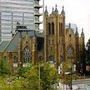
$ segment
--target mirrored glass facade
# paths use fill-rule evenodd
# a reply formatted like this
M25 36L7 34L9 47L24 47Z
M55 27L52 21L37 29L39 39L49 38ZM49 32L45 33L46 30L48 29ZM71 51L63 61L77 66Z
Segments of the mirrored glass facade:
M26 25L28 29L35 30L39 29L39 15L40 17L39 10L40 6L39 5L39 0L0 0L0 27L1 39L4 40L11 40L12 36L12 33L15 33L16 25L18 21L20 24Z

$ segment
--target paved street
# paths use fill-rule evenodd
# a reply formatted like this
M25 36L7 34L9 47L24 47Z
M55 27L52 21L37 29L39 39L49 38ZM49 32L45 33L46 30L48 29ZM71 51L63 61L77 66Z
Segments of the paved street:
M78 90L90 90L90 79L80 79L82 80L73 81L73 83L71 84L78 86Z
M76 80L72 82L72 87L73 89L72 90L90 90L90 79L79 79L81 80ZM71 90L69 88L70 87L66 85L62 85L60 82L58 88L57 86L58 89L56 90Z
M73 84L87 84L85 83L90 84L90 79L89 78L87 79L82 79L73 81L72 85Z

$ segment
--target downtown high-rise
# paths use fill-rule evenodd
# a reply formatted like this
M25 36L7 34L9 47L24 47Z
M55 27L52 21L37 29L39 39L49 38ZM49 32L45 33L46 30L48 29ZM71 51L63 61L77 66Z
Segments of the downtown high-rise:
M11 40L13 34L15 33L17 22L23 25L27 26L28 29L35 30L39 31L39 25L41 22L39 21L39 17L42 15L39 13L39 9L43 6L39 5L39 1L41 0L0 0L0 39L3 40Z

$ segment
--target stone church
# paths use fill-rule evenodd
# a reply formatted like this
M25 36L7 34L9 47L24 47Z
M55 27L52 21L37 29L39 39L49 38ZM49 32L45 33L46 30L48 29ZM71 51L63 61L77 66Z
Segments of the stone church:
M44 40L45 44L45 58L46 60L50 59L48 60L53 60L53 62L56 62L57 66L61 64L60 63L63 61L66 61L71 62L79 67L81 65L82 68L84 66L83 62L84 63L85 50L84 39L85 38L84 35L83 28L80 36L79 38L78 28L76 26L76 30L74 30L71 28L71 24L69 24L69 27L65 28L65 14L64 7L62 7L62 9L61 14L58 13L57 4L55 7L55 11L53 7L52 9L52 13L50 14L48 14L47 6L45 12L45 18L44 16L45 21L44 25L45 23L44 29L45 27L45 40L44 38L45 42Z
M32 63L34 64L41 60L48 61L49 61L57 66L59 66L61 62L66 61L72 61L72 63L78 65L78 69L81 64L79 66L79 63L82 63L82 67L83 67L84 59L84 50L85 52L84 37L85 39L84 35L83 28L81 34L79 37L78 28L75 29L77 30L73 30L71 27L71 24L69 24L69 27L65 28L65 14L64 7L62 7L62 10L60 14L59 13L56 4L55 9L53 7L52 10L51 14L48 13L47 6L44 13L44 29L43 33L40 33L36 31L32 30L28 30L26 26L21 25L17 25L16 32L13 36L12 40L10 42L6 41L1 42L0 47L0 59L5 58L7 58L12 65L13 63L13 66L23 65L24 66L28 64L26 63Z
M39 33L33 30L28 30L26 26L18 25L17 24L16 31L16 32L13 36L12 40L10 41L3 41L0 45L0 59L4 58L5 59L9 60L10 64L14 66L14 67L18 67L18 65L22 65L25 66L29 63L31 63L36 64L34 63L38 62L39 59L43 59L44 58L40 56L44 56L44 50L43 52L44 48L44 37L43 33Z

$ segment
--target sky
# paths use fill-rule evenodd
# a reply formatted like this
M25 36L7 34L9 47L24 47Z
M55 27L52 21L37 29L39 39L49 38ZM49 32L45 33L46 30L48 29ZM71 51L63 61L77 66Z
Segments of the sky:
M52 7L55 7L56 3L59 11L60 13L63 5L64 5L65 12L66 18L66 23L73 23L77 25L79 33L81 33L83 27L85 35L85 44L87 42L90 37L90 0L44 0L45 4L45 6L46 4L49 12L49 14L52 10Z

